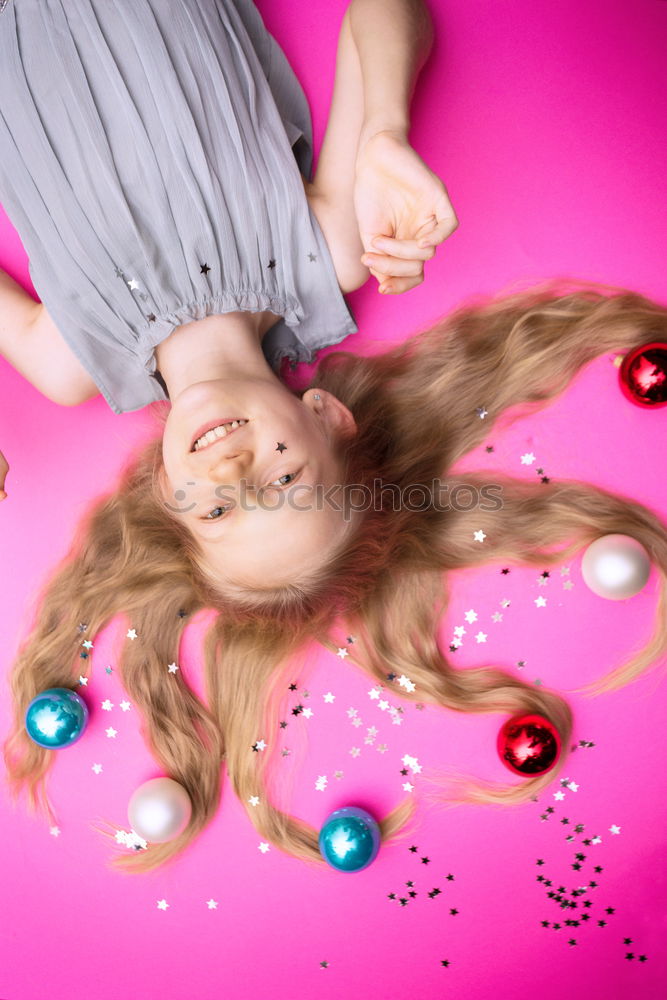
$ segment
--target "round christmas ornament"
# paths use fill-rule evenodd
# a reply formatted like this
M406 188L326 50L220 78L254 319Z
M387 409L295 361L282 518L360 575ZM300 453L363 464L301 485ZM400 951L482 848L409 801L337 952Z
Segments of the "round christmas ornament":
M319 849L325 861L336 870L344 872L357 872L363 870L373 862L379 851L381 837L379 825L372 815L362 808L351 806L346 806L331 813L324 822L319 835Z
M132 829L148 842L163 843L174 839L184 831L190 821L192 810L192 804L186 789L178 782L166 776L149 780L141 785L132 795L128 804L128 818Z
M621 534L609 534L599 538L588 546L582 559L581 570L585 584L598 596L612 600L620 600L635 596L645 585L651 572L651 562L645 547L633 537Z
M58 749L72 745L81 737L86 727L89 713L85 701L75 692L68 688L51 688L43 691L31 701L26 711L25 722L26 730L30 738L40 746L51 749Z
M512 717L504 724L498 734L497 747L500 758L509 769L522 775L536 775L550 770L556 763L560 755L561 747L560 735L552 723L545 717L535 714Z
M625 396L634 403L643 407L656 408L667 405L667 342L656 341L638 347L625 356L619 370L620 385Z

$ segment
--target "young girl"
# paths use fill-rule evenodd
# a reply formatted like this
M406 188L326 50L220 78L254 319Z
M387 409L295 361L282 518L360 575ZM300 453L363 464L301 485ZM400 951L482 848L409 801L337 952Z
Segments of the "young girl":
M505 787L472 780L446 798L493 802L522 802L552 781L566 760L572 721L569 705L558 694L523 682L498 668L455 670L437 640L437 624L446 607L446 571L496 559L548 567L605 533L630 533L646 547L660 575L661 591L655 634L639 654L604 677L597 690L624 684L654 662L667 647L667 532L647 507L575 481L532 485L493 473L502 490L502 502L464 510L447 503L447 487L465 483L479 496L488 476L450 474L454 463L483 440L502 413L518 403L543 404L563 390L582 366L604 352L629 350L667 333L667 309L630 290L555 281L517 294L465 304L433 327L383 354L364 358L337 351L323 360L310 384L295 394L276 382L240 314L225 327L225 338L202 338L202 353L181 350L181 332L157 343L157 357L172 403L154 402L162 431L128 466L117 489L91 505L70 551L41 594L33 631L21 647L11 675L15 717L3 751L12 791L28 790L54 817L43 786L54 756L28 739L23 720L28 704L42 689L76 685L83 628L90 639L116 615L125 615L141 641L124 643L117 662L124 686L145 720L145 738L166 773L184 786L192 801L192 821L178 838L113 860L123 871L146 871L176 857L210 821L220 804L222 763L260 836L305 861L322 864L316 829L274 807L262 788L272 755L252 752L259 733L277 734L283 692L296 655L313 639L335 651L349 635L348 658L378 681L414 701L430 701L458 711L545 714L559 730L565 750L557 769ZM206 607L217 610L204 644L205 700L199 700L178 672L165 683L165 664L176 660L187 618ZM414 808L411 798L380 822L385 840L401 829ZM208 421L227 424L235 441L203 437ZM211 372L217 394L212 405L203 375ZM484 549L473 538L480 529L486 534ZM391 236L419 240L417 230ZM410 490L411 504L395 502Z

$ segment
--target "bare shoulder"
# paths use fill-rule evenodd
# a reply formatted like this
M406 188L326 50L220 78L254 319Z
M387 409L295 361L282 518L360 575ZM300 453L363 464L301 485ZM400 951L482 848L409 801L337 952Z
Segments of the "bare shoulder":
M40 304L27 335L30 341L29 352L34 361L35 373L40 372L38 380L25 373L27 378L45 395L61 405L71 406L78 405L99 394L99 389L95 382L71 349L44 305Z

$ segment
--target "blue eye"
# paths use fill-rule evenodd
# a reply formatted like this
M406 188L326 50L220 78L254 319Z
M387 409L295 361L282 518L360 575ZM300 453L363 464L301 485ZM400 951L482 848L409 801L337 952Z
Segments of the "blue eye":
M225 512L232 507L225 507L219 506L214 508L206 515L205 515L203 519L217 520L221 519L222 515L219 517L211 517L210 515L217 511L221 511Z
M208 514L204 515L201 519L206 520L221 520L225 512L226 512L232 509L233 505L227 506L229 507L218 506L209 511ZM295 479L298 477L298 473L289 473L281 476L267 485L272 486L278 486L279 488L290 484ZM221 510L224 513L215 517L210 516Z

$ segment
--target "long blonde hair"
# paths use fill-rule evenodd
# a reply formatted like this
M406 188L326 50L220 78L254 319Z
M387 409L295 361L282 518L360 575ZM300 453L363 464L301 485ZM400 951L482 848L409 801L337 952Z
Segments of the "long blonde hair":
M122 683L143 716L143 734L167 775L184 785L192 801L192 820L175 840L113 857L111 867L128 873L149 871L175 858L212 819L220 803L222 765L258 834L282 850L314 865L323 865L316 829L274 806L269 797L268 774L273 754L252 752L260 733L275 750L280 714L295 656L315 640L335 652L334 628L340 620L354 637L348 658L375 680L409 701L434 703L459 712L541 713L559 729L564 753L552 771L504 785L441 771L425 776L437 802L519 803L532 797L553 780L565 762L572 729L571 707L558 693L530 685L499 668L456 669L437 640L438 623L447 605L448 571L492 560L543 566L559 562L604 533L628 533L644 544L661 579L654 634L637 654L582 691L595 694L629 682L663 655L667 646L667 533L661 520L647 506L575 480L536 484L493 473L502 490L502 505L455 511L427 501L434 478L481 491L489 474L450 475L452 464L482 441L503 412L520 403L537 409L563 390L581 367L605 351L627 352L640 344L667 337L667 309L642 295L617 287L560 279L508 294L472 299L432 326L384 353L364 358L338 350L322 360L311 383L332 392L353 412L359 431L342 451L346 483L424 487L423 507L397 506L387 492L365 512L343 548L306 586L297 579L284 588L225 598L201 567L201 553L191 533L168 512L159 488L161 437L157 435L125 469L116 490L91 503L72 546L36 599L35 627L20 648L12 670L13 724L3 750L12 796L27 786L32 809L38 804L55 820L44 784L54 755L28 738L24 720L29 702L46 687L75 687L81 640L78 623L86 621L90 638L117 614L126 615L142 641L124 644L119 660ZM180 672L165 677L165 665L176 659L187 618L204 607L218 611L204 639L206 705L189 689ZM410 796L379 823L384 841L405 835L415 806ZM472 540L479 528L487 534L483 547ZM153 408L159 424L166 416L159 403ZM488 415L480 421L476 408L483 403Z

